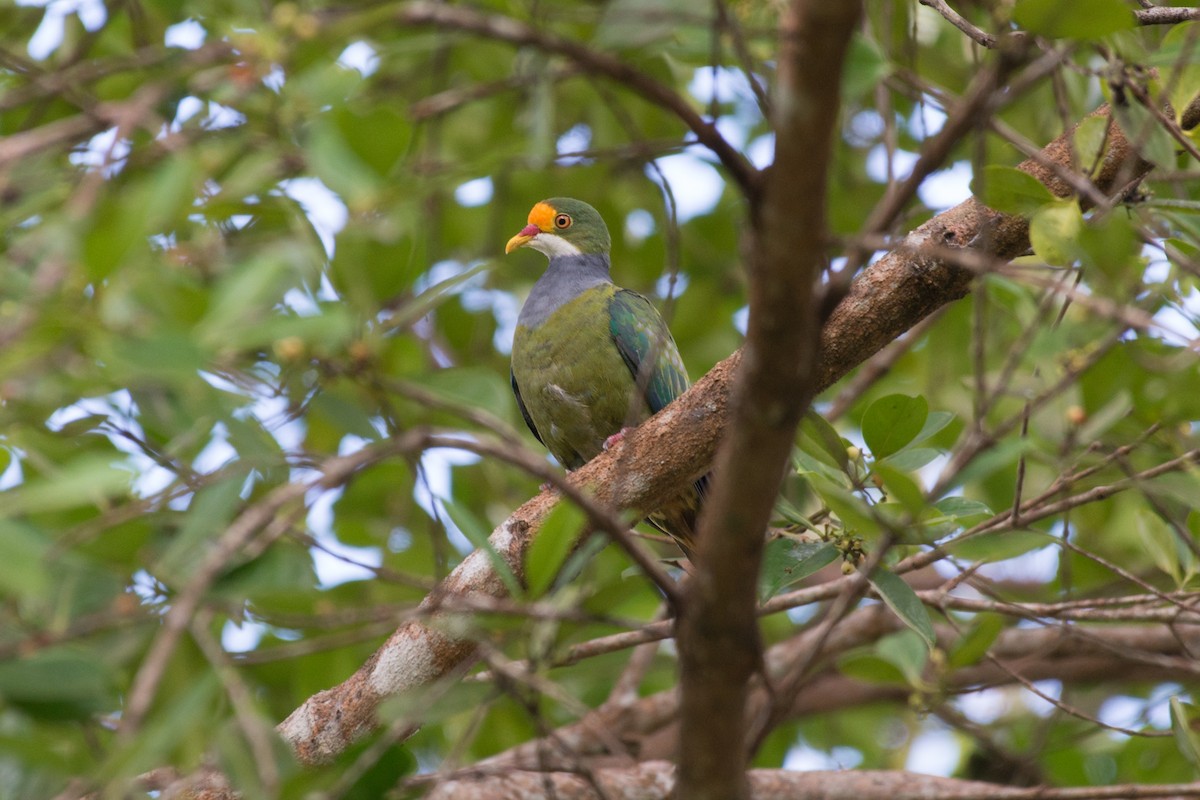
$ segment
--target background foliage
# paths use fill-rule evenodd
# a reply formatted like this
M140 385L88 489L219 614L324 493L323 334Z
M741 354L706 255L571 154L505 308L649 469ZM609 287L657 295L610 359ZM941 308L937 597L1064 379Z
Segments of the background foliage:
M385 707L384 720L419 717L424 727L407 742L350 751L329 768L301 770L268 731L308 697L350 675L435 584L536 488L539 480L510 465L462 451L405 449L332 486L314 483L331 457L423 428L515 437L532 448L507 387L507 356L519 301L543 267L538 256L500 254L536 199L566 194L591 201L611 225L615 279L661 301L693 379L740 346L746 304L739 250L747 205L711 155L670 111L537 40L517 46L460 26L404 24L405 3L92 2L0 8L0 653L0 796L31 799L118 785L161 765L189 771L209 755L247 796L299 797L317 788L348 798L423 791L436 777L569 723L608 699L630 656L623 649L555 668L569 647L650 622L661 597L616 547L592 547L555 578L580 517L557 513L512 604L462 623L484 644L488 672ZM1134 201L1086 213L1013 170L1026 143L1045 144L1102 103L1148 93L1183 110L1200 89L1196 24L1136 25L1131 2L1050 3L957 3L984 31L1020 27L1052 68L979 119L902 215L901 233L974 192L999 210L1032 216L1030 255L991 268L974 293L919 329L874 383L854 379L830 391L803 427L778 514L794 534L769 545L763 599L854 567L861 551L890 563L942 541L946 557L932 570L875 574L877 592L906 624L821 659L812 679L841 688L818 711L782 720L755 754L756 766L904 768L1003 782L1073 786L1192 781L1199 754L1191 709L1200 483L1194 468L1200 385L1195 355L1200 193L1193 137L1131 100L1116 117L1157 168ZM603 50L682 95L759 167L771 161L772 129L763 112L778 40L775 3L604 2L454 5L469 17L508 16L578 46ZM843 109L828 208L833 263L991 55L924 4L871 2L842 81ZM302 491L197 586L198 604L138 717L126 708L166 614L236 519L289 484ZM1034 629L1058 631L1082 653L1074 665L1000 645ZM763 618L767 645L802 634L822 613L815 603ZM675 684L673 650L663 645L634 672L642 696ZM1104 125L1086 121L1075 134L1078 173L1086 175L1104 139ZM499 665L527 661L532 679L505 678ZM936 589L955 580L958 605Z

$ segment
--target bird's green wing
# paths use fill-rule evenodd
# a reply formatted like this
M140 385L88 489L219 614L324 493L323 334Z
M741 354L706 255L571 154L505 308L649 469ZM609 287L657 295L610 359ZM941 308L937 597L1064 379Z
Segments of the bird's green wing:
M520 390L514 374L510 368L510 381L513 392L522 417L530 430L540 443L544 442L534 423L522 398Z
M689 383L686 372L674 341L664 321L650 301L636 292L622 289L614 294L609 306L611 335L621 355L634 377L652 413L657 412L688 389Z

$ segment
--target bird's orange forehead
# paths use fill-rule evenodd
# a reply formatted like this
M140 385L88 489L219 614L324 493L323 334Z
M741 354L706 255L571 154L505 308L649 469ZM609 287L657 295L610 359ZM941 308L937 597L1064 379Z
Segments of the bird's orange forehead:
M550 231L554 229L553 221L557 212L553 207L543 202L539 202L533 207L528 216L528 222L536 226L543 231Z

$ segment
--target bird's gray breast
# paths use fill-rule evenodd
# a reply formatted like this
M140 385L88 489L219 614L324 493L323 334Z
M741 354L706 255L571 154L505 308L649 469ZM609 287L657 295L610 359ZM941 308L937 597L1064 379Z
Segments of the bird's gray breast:
M608 256L603 254L582 254L552 258L547 269L534 285L518 316L518 325L532 329L540 326L561 306L579 296L582 292L597 286L611 283Z

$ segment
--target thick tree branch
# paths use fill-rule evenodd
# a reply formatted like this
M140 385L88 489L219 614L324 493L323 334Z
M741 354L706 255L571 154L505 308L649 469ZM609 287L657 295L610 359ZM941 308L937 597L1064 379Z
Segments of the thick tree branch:
M1200 629L1192 624L1172 630L1166 626L1147 627L1140 625L1089 625L1005 630L989 650L990 654L1029 681L1059 679L1079 685L1102 685L1115 680L1193 681L1192 653L1200 644ZM677 689L670 689L617 706L601 707L584 719L555 731L553 740L528 741L479 763L482 769L566 770L581 763L601 764L613 754L607 743L615 738L641 760L670 758L678 750L680 697ZM912 687L894 684L866 683L847 677L827 666L832 658L903 628L903 623L880 605L861 608L842 620L831 634L816 665L802 680L802 687L791 700L788 717L799 718L883 702L907 704L913 695ZM984 687L1014 685L1014 676L991 661L950 672L937 690L951 695ZM806 660L817 635L807 630L769 649L765 659L768 675L774 681L788 678ZM762 687L755 687L748 704L752 713L775 701ZM959 641L959 635L948 628L939 629L939 643L948 650Z
M801 772L778 769L761 769L748 773L748 797L754 800L786 800L793 797L814 800L1132 800L1200 796L1200 783L1176 784L1140 784L1099 787L1050 788L1046 787L1021 788L899 771L817 771ZM670 797L676 783L675 771L667 761L650 761L629 769L598 769L592 776L595 784L579 774L566 773L514 772L446 782L428 795L429 800L551 800L647 800Z
M756 609L758 578L765 532L792 448L797 423L817 390L814 379L819 324L813 298L816 281L825 266L825 195L830 154L840 101L839 80L846 49L862 9L858 2L827 3L822 0L794 0L781 20L780 90L775 102L776 148L774 162L766 176L762 203L751 208L750 323L734 391L731 426L714 465L715 481L701 518L695 568L677 624L683 704L678 794L685 798L724 800L746 796L745 771L747 762L745 717L748 682L761 663Z

